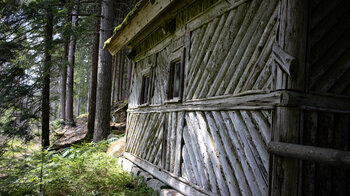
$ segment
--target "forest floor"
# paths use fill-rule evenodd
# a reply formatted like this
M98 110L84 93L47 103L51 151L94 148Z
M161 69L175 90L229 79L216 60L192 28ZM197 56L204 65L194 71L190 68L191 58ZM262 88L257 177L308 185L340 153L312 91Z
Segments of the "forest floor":
M85 114L78 117L74 127L62 126L59 121L51 123L51 129L55 131L56 135L52 134L52 142L54 145L48 150L42 151L40 147L40 138L38 137L25 144L19 140L14 140L7 152L0 157L0 195L50 195L54 196L65 195L114 195L137 196L150 196L157 195L157 192L147 186L141 177L135 177L118 166L118 157L123 150L125 126L125 118L118 118L124 120L124 122L111 122L112 133L108 139L97 143L88 143L82 142L87 132L87 115ZM124 116L126 109L114 113L124 113L119 115ZM61 147L57 150L54 148Z
M68 147L74 144L79 144L83 142L86 136L87 132L87 122L88 114L82 114L76 118L76 122L75 126L62 125L55 129L55 132L52 149L56 150ZM123 102L115 105L112 109L112 122L110 123L111 129L111 134L109 138L113 137L115 135L119 135L125 133L126 123L126 112L127 104Z

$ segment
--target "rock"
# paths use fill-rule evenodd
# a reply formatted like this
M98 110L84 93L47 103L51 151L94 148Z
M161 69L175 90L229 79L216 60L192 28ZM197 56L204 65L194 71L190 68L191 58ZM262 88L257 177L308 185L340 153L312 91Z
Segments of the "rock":
M122 166L123 170L128 171L126 172L131 172L132 169L135 165L130 161L122 157L120 157L118 161L118 165Z
M162 182L158 180L153 178L154 179L151 179L146 182L147 186L153 188L151 189L157 190L160 194L161 189L167 187L167 185L166 185Z
M161 189L159 193L160 196L183 196L183 194L182 194L177 191L173 189Z
M107 150L107 155L110 155L115 157L119 157L123 154L125 147L126 138L124 137L121 138L111 144Z

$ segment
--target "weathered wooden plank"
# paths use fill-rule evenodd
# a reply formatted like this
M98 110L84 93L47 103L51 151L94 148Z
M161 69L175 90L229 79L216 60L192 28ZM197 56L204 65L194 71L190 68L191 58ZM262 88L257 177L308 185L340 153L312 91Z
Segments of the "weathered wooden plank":
M167 121L166 128L167 126L166 132L167 130L166 148L166 152L165 167L164 169L168 171L170 171L170 166L171 150L172 150L171 147L171 136L172 128L171 130L172 120L172 115L170 114L173 114L169 112L168 114L167 112Z
M228 116L224 113L226 112L221 112L221 114L218 112L212 112L214 118L222 141L223 145L225 151L219 153L225 153L226 151L226 154L234 171L234 174L241 194L243 195L247 195L251 194L251 192L248 187L245 176L242 170L241 163L239 162L238 153L233 150L236 146L235 147L236 144L229 140L229 136L227 132L227 130L232 130L234 126L229 126L229 124L224 122L228 120ZM252 179L246 179L249 180L254 180ZM222 117L224 117L225 115L226 119Z
M302 185L301 190L303 195L310 196L314 196L315 194L315 162L311 161L303 161L302 170ZM304 114L304 126L303 139L303 143L304 145L313 146L316 144L317 122L317 113L315 112L305 111Z
M328 69L326 73L320 77L317 81L312 87L312 89L321 92L327 92L333 87L346 71L350 70L350 54L349 50L345 51L339 59L337 59L335 63L331 65L331 69ZM350 42L350 38L349 37L349 42ZM350 46L350 44L349 43L349 48Z
M186 175L188 178L189 182L194 183L192 184L197 184L197 181L194 175L193 166L192 167L191 162L186 148L182 148L182 153L183 157L184 167ZM182 172L184 172L183 170Z
M164 118L162 118L158 121L160 122L156 130L155 131L156 133L153 140L152 141L149 145L149 146L144 156L146 157L145 159L153 163L156 151L160 148L160 145L162 137L163 132L162 127L163 129Z
M253 83L251 77L255 76L256 78L257 76L256 71L259 66L258 62L259 63L261 63L263 67L264 66L270 66L267 64L262 64L266 57L269 53L271 46L274 41L275 37L275 31L277 27L277 9L276 9L265 28L260 40L256 47L256 48L245 69L238 82L233 92L236 94L243 91L243 89L248 90L246 89L247 85L248 85Z
M160 113L152 113L151 123L149 125L145 131L144 129L145 134L140 142L139 148L138 151L138 156L142 158L145 158L144 152L145 154L145 152L148 148L150 141L151 140L153 139L155 134L156 134L156 128L158 123L159 125L159 121L155 120L160 116Z
M332 1L332 4L338 6L334 9L333 7L333 10L337 10L334 12L334 11L329 14L325 17L322 18L321 24L314 23L310 23L315 26L312 29L310 38L310 42L311 46L312 46L321 39L325 34L329 32L329 31L337 22L343 18L345 14L349 12L348 6L349 6L348 2L346 1ZM310 17L311 20L315 20L315 15L314 17ZM332 9L333 6L331 6L327 9Z
M278 155L297 159L314 161L327 164L328 165L342 166L346 165L350 165L350 153L347 151L343 151L327 148L295 144L280 142L270 142L268 146L269 152ZM321 168L318 166L316 174L319 173ZM330 188L330 185L325 185L324 189ZM323 181L330 183L329 179ZM322 189L322 186L319 185L318 188ZM322 172L330 172L330 170ZM320 175L321 178L325 176ZM317 176L316 179L320 179ZM328 192L331 190L325 190Z
M316 145L320 147L331 148L332 148L332 146L334 131L333 126L334 128L334 114L330 113L319 113L318 118L318 132L317 136ZM316 164L316 174L315 178L317 179L316 182L316 195L331 195L332 188L330 179L332 178L332 169L330 166L323 163L318 163L320 164ZM337 157L341 157L341 155L337 154ZM332 158L328 157L331 158L326 160L332 160ZM348 157L349 161L350 163L350 157L349 159Z
M201 188L197 186L181 180L175 176L168 172L152 164L147 161L141 159L129 153L125 153L124 156L129 160L143 169L156 177L165 183L177 190L183 194L188 195L216 195L212 193Z
M145 159L148 160L148 156L147 156L152 149L153 148L154 148L155 143L157 136L158 134L159 136L159 129L162 125L163 127L162 121L163 120L158 118L161 118L162 114L160 113L158 116L154 115L156 116L154 120L155 122L154 126L150 127L150 132L147 141L145 141L145 145L141 147L141 153L140 157Z
M187 92L186 99L191 99L195 90L196 78L201 76L200 68L202 64L202 62L205 56L207 49L208 48L215 33L216 28L219 23L219 18L215 18L212 22L209 23L208 27L199 49L198 55L194 56L193 64L191 66L192 68L188 77L188 84L192 84L191 85Z
M229 194L227 185L225 181L224 177L221 171L222 170L220 161L218 158L218 153L216 150L215 146L216 146L213 140L211 135L209 133L210 131L208 127L207 122L205 118L203 113L196 112L197 116L200 127L200 134L203 138L205 144L207 148L207 152L209 157L216 177L217 185L221 194L223 195L227 195Z
M248 20L244 20L246 16L246 14L251 14L252 10L254 10L254 7L247 4L243 4L243 5L238 7L237 10L237 15L235 15L233 22L230 26L236 27L238 28L235 28L231 29L229 38L227 40L227 44L224 48L226 53L222 56L225 57L219 61L221 66L214 81L209 90L208 95L209 96L214 96L216 92L231 61L234 56L235 52L237 49L240 39L237 39L237 34L241 32L244 32L246 27L248 26L244 23L251 22ZM235 47L232 46L235 45ZM253 4L254 5L254 1Z
M245 109L273 109L276 105L280 104L280 96L281 92L263 93L260 91L254 91L249 94L248 93L235 96L229 95L227 96L215 97L190 101L180 104L158 105L152 105L146 108L129 108L127 111L131 113L136 112L157 112L161 111L165 112L174 111L201 111L222 110Z
M221 112L222 116L224 120L226 128L227 127L231 127L226 129L231 130L229 131L228 132L229 138L235 146L235 151L237 155L237 158L244 172L245 179L249 186L249 190L253 193L258 193L260 192L258 186L259 186L256 181L255 178L254 174L247 160L247 156L244 152L244 145L242 141L239 137L238 131L234 127L233 122L228 115L230 115L229 114L225 112Z
M222 143L221 139L218 133L218 128L217 128L215 123L214 120L209 112L207 112L205 113L209 128L215 142L217 148L219 152L219 157L222 165L223 170L229 190L231 195L238 195L239 193L239 191L237 187L237 183L233 172L230 165L229 164L225 154L222 152L225 152L224 147Z
M345 113L350 113L350 104L349 97L347 96L340 96L328 94L309 94L301 93L290 91L283 91L282 93L281 106L296 107L304 108L306 109L318 111L335 111Z
M202 187L204 187L202 183L202 181L200 177L200 172L199 170L203 168L199 168L195 155L195 152L193 151L192 142L189 135L187 125L183 131L183 138L185 143L184 146L185 147L187 152L188 152L189 158L191 164L195 179L196 179L196 184Z
M334 52L345 47L346 49L346 41L344 44L344 40L346 40L346 36L344 36L344 32L346 32L349 30L350 20L346 19L350 17L349 13L343 18L322 37L323 38L314 44L315 45L310 46L310 63L312 66L312 68L316 68L318 63L316 62L323 62L318 60L327 60L327 56L329 58L334 58ZM316 71L318 70L316 69L312 69Z
M298 186L299 182L299 167L300 165L299 160L292 159L287 157L283 157L273 156L273 166L271 181L271 194L276 195L289 195L293 192L293 195L297 195ZM272 137L274 142L275 141L294 143L298 143L299 141L300 114L300 110L296 108L291 108L277 107L274 114L274 123ZM281 176L289 176L288 178L284 178Z
M265 143L268 144L271 140L271 126L268 121L264 118L260 111L252 112L251 113L253 118L255 122L255 124L259 125L260 134L262 135Z
M256 25L255 29L251 29L252 33L248 30L244 37L242 43L245 43L239 47L245 47L245 50L243 54L239 59L236 57L238 64L233 74L229 80L228 84L229 84L225 90L225 94L233 93L236 86L245 69L249 68L247 64L258 44L261 38L267 38L263 34L265 29L255 23L266 24L275 20L275 12L278 6L278 1L274 0L270 1L264 1L261 5L265 8L259 8L264 10L261 16L258 14L251 25L254 26Z
M134 129L134 125L135 127L136 121L138 120L137 116L140 114L135 114L127 113L127 117L126 132L126 144L125 151L128 151L130 146L130 142L133 135Z
M193 134L192 137L195 142L198 149L197 151L204 165L203 169L205 169L206 176L207 178L207 182L209 183L209 187L212 192L217 193L217 185L212 165L209 159L208 152L206 146L205 146L203 138L201 134L202 129L201 131L200 125L197 118L194 113L188 113L188 119L186 119L191 121L192 122L187 122L189 130L191 130L189 134ZM197 132L192 132L195 130ZM203 126L205 125L201 125L201 127Z
M155 115L151 114L143 114L146 115L146 119L144 121L140 121L142 122L140 125L139 132L136 139L135 143L133 145L133 153L139 156L140 156L139 154L140 150L140 146L144 144L144 141L149 132L149 128L154 122L153 120Z
M171 121L170 138L170 150L169 148L170 154L170 166L169 171L172 173L174 173L175 161L175 153L176 147L175 149L176 143L176 125L178 120L177 118L177 114L178 113L174 112L172 113L171 114Z
M244 20L246 20L249 18L249 25L244 33L243 32L239 32L236 39L239 39L239 45L235 46L239 48L235 49L231 48L231 50L236 52L233 53L234 57L231 62L229 62L230 65L224 75L222 81L220 85L220 87L216 93L216 95L220 95L225 94L225 91L230 88L226 88L232 83L231 80L233 77L233 75L239 73L242 65L238 63L244 58L244 54L247 50L247 53L252 53L247 48L252 45L249 44L252 38L253 38L260 20L264 13L269 13L264 9L271 9L271 8L274 3L273 3L269 1L256 1L257 4L259 4L259 7L255 7L255 9L248 13ZM248 14L252 14L253 17L251 19ZM255 1L253 1L252 4L253 5ZM234 46L236 42L236 40L235 39ZM249 56L251 55L249 54L245 54Z
M132 148L134 143L135 143L135 140L138 135L138 131L137 133L139 127L140 126L138 126L141 121L142 123L142 120L144 116L143 114L137 114L136 113L137 117L136 116L137 120L134 124L133 127L133 131L132 135L130 135L129 145L128 148L128 152L132 152Z
M158 152L162 150L159 149L161 149L163 136L164 131L163 129L164 119L163 117L161 125L158 131L159 134L158 135L155 143L152 150L150 152L149 159L148 159L150 162L155 164L156 162L155 160Z
M252 141L250 140L254 139L250 136L244 121L241 116L241 115L238 111L236 112L229 112L229 115L233 123L235 130L237 130L237 134L242 142L244 146L243 150L244 150L246 156L249 164L252 169L255 178L259 189L261 194L267 194L267 176L263 176L262 172L261 174L260 163L254 158L258 155L255 148L251 145Z
M208 168L205 164L203 160L203 155L200 150L200 146L197 138L198 136L197 130L194 126L193 118L192 120L190 114L194 115L191 113L187 113L186 116L186 121L188 129L187 128L188 134L184 137L188 136L188 137L190 141L191 147L194 153L195 159L198 165L198 169L200 178L202 185L203 188L207 190L209 189L209 185L208 172L207 173Z
M159 149L155 157L154 164L158 166L158 167L162 167L162 157L163 147L164 146L160 145Z
M234 39L234 38L231 34L231 30L232 24L238 14L242 14L239 12L242 10L240 6L237 11L237 9L231 10L228 14L227 19L223 27L223 29L220 36L218 41L216 43L212 53L209 60L208 61L205 69L204 70L204 76L202 77L202 81L198 84L202 85L200 87L199 85L197 90L200 89L200 92L198 97L207 97L207 94L212 84L216 78L218 72L220 68L220 66L223 62L225 58L225 56L228 52L228 50ZM242 6L245 7L247 6Z
M253 81L253 85L252 90L259 89L267 90L263 87L266 85L271 85L272 82L269 81L272 79L277 80L278 77L281 76L283 80L283 76L278 74L280 71L280 74L282 74L281 70L277 69L275 63L273 63L273 57L269 58L265 65L266 65L261 72L260 72L256 81ZM280 85L275 82L276 84L273 84L272 88L267 88L270 89L277 89L277 87L285 85L286 84L283 84L284 81L281 81ZM275 74L272 73L277 73ZM275 75L276 75L276 79L275 76Z
M201 68L195 73L196 75L193 82L191 83L192 87L189 92L190 93L191 93L191 89L193 89L193 95L190 99L194 99L198 98L200 91L203 87L203 81L207 80L208 69L211 69L209 61L209 60L213 60L211 59L213 51L218 41L219 37L223 35L223 30L225 30L224 25L228 25L227 20L227 15L223 14L220 18L219 22L217 26L211 41L209 45L204 52L205 54L203 60L200 64Z
M315 7L312 12L312 16L310 18L310 28L312 29L316 27L318 25L322 25L322 23L321 21L332 13L332 10L336 10L335 8L339 5L341 1L336 1L329 0L325 1L313 2L312 5L315 6Z
M348 149L348 142L347 137L348 139L349 133L345 130L349 130L349 115L347 114L335 114L334 121L334 133L333 148L338 150L347 151ZM347 180L347 176L346 169L348 168L342 167L335 167L334 169L333 167L332 180L332 194L335 195L346 195Z
M183 112L178 112L177 115L177 119L178 119L176 128L176 140L175 153L174 158L175 156L174 163L174 173L176 176L180 176L181 171L180 168L181 158L182 140L183 142L182 135L183 135L182 132L184 127L184 123L185 113Z
M262 138L260 134L259 136L258 129L252 122L252 119L251 114L250 114L246 111L241 111L242 118L244 119L246 125L251 137L253 138L252 140L252 144L254 144L255 148L259 154L259 156L255 158L257 159L260 158L262 163L264 167L264 170L263 167L261 173L265 174L267 176L268 165L269 161L269 156L267 151L267 147L266 143L264 143Z
M217 4L210 9L209 9L205 12L203 12L190 20L188 23L189 28L192 30L194 30L202 26L212 20L212 19L217 17L227 12L237 8L243 6L251 1L252 0L239 0L232 3L222 2L215 3Z

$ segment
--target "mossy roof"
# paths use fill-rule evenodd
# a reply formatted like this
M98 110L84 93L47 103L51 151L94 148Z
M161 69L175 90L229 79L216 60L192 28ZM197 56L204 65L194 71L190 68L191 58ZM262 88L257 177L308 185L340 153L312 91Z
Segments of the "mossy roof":
M146 4L149 0L141 0L137 2L134 7L127 15L123 21L122 23L121 23L116 27L114 29L112 37L111 37L107 40L104 43L104 48L108 47L112 41L113 40L117 38L120 33L137 14Z

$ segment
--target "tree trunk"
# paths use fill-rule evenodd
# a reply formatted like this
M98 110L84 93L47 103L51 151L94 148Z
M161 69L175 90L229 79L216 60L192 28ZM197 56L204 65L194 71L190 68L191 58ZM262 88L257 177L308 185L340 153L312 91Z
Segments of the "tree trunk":
M67 76L67 60L69 45L67 41L64 45L64 50L62 58L63 62L63 66L61 72L61 91L60 95L61 113L61 118L65 124L66 118L66 94Z
M103 45L106 40L111 37L113 28L113 0L106 0L102 2L102 15L103 17L101 21L100 49L100 61L98 69L97 99L96 102L96 112L95 129L93 139L94 142L97 142L107 138L110 132L110 122L111 100L111 96L112 74L112 56L107 50L103 50Z
M73 98L74 78L74 74L75 54L76 42L76 38L74 34L73 33L70 37L69 47L68 60L67 79L67 86L68 86L67 90L66 111L66 119L68 124L72 125L74 124L73 113ZM75 5L72 11L72 26L73 28L77 26L78 22L78 7L79 6Z
M49 135L50 131L49 127L50 117L50 78L51 56L52 41L53 27L53 17L52 10L49 9L47 15L47 20L45 30L45 45L44 62L42 78L42 132L42 148L46 148L50 146Z
M94 127L96 108L96 99L97 79L98 59L99 55L100 31L100 25L101 19L100 17L96 17L95 23L94 25L95 29L94 34L92 48L92 57L90 71L90 84L89 93L88 98L89 96L88 113L89 113L88 118L88 131L87 136L86 136L88 140L92 140L94 131ZM98 16L102 15L101 14L101 0L96 0L95 14Z

